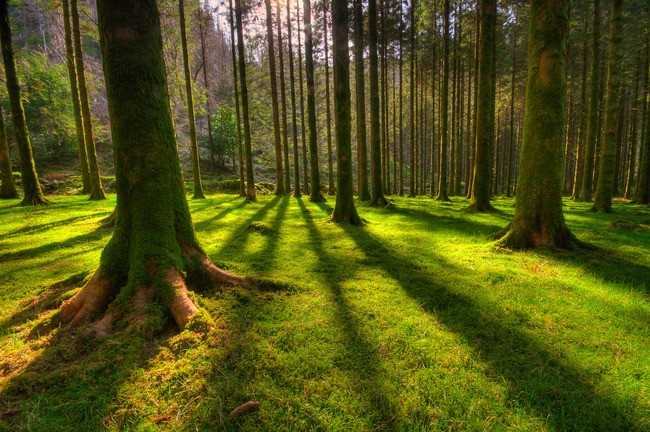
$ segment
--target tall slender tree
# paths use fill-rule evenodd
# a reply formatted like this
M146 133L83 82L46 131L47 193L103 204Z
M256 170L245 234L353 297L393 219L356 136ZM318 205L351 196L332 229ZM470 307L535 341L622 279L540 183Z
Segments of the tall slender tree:
M243 117L244 140L246 165L246 198L251 201L256 201L256 193L254 181L254 176L252 156L252 144L250 122L249 106L245 55L243 35L243 15L242 0L235 0L235 9L239 71L239 75L241 91L242 117Z
M337 166L337 188L336 203L331 218L335 222L349 222L356 225L361 225L361 220L354 205L351 136L351 103L349 77L348 16L347 0L332 0L333 65L335 102ZM302 0L306 3L310 0Z
M587 118L586 106L587 100L587 72L588 68L587 55L587 42L588 38L584 37L582 52L583 50L582 63L581 86L580 113L579 127L579 133L577 145L573 188L572 199L579 200L583 179L583 172L585 155Z
M497 245L517 249L524 248L553 247L570 248L576 245L576 240L565 225L562 207L562 166L565 119L566 87L565 58L569 19L569 0L530 0L529 15L528 70L524 131L514 219L503 232Z
M294 170L294 196L299 198L302 194L300 180L300 172L298 142L297 116L296 109L295 79L294 62L292 39L292 24L290 6L290 2L286 1L287 25L287 39L289 59L290 91L290 101L292 120L292 134L293 148Z
M22 102L20 85L16 69L11 33L7 0L0 0L0 36L6 83L10 103L11 113L21 169L21 178L24 194L21 205L40 205L50 203L44 196L39 182L33 157L31 143L27 126Z
M444 30L443 49L443 70L441 94L441 106L440 111L441 133L439 141L440 145L439 160L438 183L438 194L435 200L442 201L450 201L447 192L447 150L449 143L448 109L449 97L448 93L449 81L449 50L450 28L449 19L450 21L450 4L449 0L444 0L443 21Z
M354 51L356 94L356 115L357 163L358 197L359 201L367 201L371 199L369 188L368 175L367 145L366 122L365 87L364 48L363 25L363 15L362 0L354 0Z
M239 193L241 197L246 197L245 181L244 174L243 142L240 109L240 105L237 58L235 42L235 26L233 0L229 0L229 18L231 42L231 53L233 76L234 99L237 124L237 134L236 138L237 142L239 166Z
M265 0L267 34L269 63L269 67L271 90L271 97L273 120L273 127L275 148L276 164L276 195L284 195L286 192L284 185L282 159L282 147L280 125L280 118L278 102L275 56L273 36L273 24L271 4L270 0Z
M208 72L207 49L206 50L208 27L212 21L211 9L207 7L207 13L204 13L203 7L199 5L198 10L199 32L199 37L201 53L201 67L203 75L204 85L206 92L206 108L205 119L208 131L208 146L210 151L211 165L211 169L213 173L216 171L213 133L212 126L212 112L210 92L210 84L208 78ZM223 150L220 154L221 163L223 166Z
M415 160L416 130L416 94L415 90L416 80L416 54L415 31L415 16L416 0L411 0L410 11L410 43L409 43L411 52L410 55L410 107L409 130L409 197L415 197L416 193L415 188L415 169L416 171Z
M621 76L621 59L620 48L622 36L622 14L623 0L611 0L610 33L607 73L607 88L604 127L604 138L601 146L600 171L594 203L591 209L592 211L611 212L613 191L613 182L615 178L615 165L617 134L619 127L624 122L620 118L620 98Z
M639 162L640 166L636 192L632 202L639 204L650 204L650 86L647 81L646 86L645 117L645 133L643 134L641 156ZM650 35L649 33L646 48L647 78L650 83ZM650 5L647 12L650 13Z
M326 116L327 145L328 159L328 193L333 196L336 192L335 187L333 165L333 157L331 131L331 112L330 81L329 58L328 27L327 11L324 7L323 14L323 26L324 48L324 53L325 57L324 61L325 67L325 94Z
M289 160L289 145L288 141L289 134L288 129L286 92L285 77L284 54L282 34L282 13L279 0L277 0L277 28L278 50L279 70L281 103L282 115L282 133L284 156L284 172L285 192L289 194L291 187L291 180Z
M200 164L198 144L196 129L192 80L190 69L188 46L187 41L185 16L184 7L184 0L179 0L178 5L179 12L180 30L183 60L184 69L186 100L188 113L188 117L190 140L190 145L192 165L194 188L194 199L201 199L205 198L202 186L200 170ZM74 2L78 0L71 0Z
M300 103L301 127L301 146L303 174L303 184L305 193L309 193L308 167L307 158L308 160L307 142L305 120L305 111L303 81L303 71L302 54L300 20L300 13L299 2L296 2L296 20L298 39L298 71L299 81Z
M4 115L0 105L0 199L13 199L20 198L14 181L9 149L4 119Z

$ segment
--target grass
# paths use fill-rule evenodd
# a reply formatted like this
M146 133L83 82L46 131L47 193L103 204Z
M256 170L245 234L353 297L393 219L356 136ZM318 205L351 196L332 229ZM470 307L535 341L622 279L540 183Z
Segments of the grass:
M290 197L261 196L258 203L247 204L233 195L215 195L190 203L198 237L213 262L240 275L273 281L274 290L247 290L236 287L197 291L196 300L215 320L218 330L206 336L169 329L153 339L120 330L101 341L55 333L44 337L32 332L37 322L51 316L63 299L70 297L96 267L111 232L97 222L111 212L115 201L91 202L78 196L56 198L56 205L42 208L17 208L13 202L0 205L0 430L84 431L99 430L269 430L524 430L650 430L650 208L617 203L614 214L589 214L589 205L565 201L568 225L579 238L597 247L589 251L494 251L488 236L503 227L513 215L513 200L496 199L497 214L464 214L465 200L443 205L426 198L396 198L394 210L360 208L360 215L370 222L363 228L336 225L325 221L333 201L321 205ZM259 401L260 409L241 417L229 418L231 410L250 400Z

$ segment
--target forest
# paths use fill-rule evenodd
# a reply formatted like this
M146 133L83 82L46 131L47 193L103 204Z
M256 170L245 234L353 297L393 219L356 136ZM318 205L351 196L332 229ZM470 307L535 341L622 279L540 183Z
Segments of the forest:
M647 431L650 425L650 0L0 0L0 431Z

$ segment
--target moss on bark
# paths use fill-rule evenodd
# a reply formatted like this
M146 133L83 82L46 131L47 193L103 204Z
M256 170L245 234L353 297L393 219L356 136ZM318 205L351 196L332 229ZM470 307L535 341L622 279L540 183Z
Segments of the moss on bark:
M4 115L0 106L0 183L0 199L13 199L20 198L14 181L12 169L4 119Z

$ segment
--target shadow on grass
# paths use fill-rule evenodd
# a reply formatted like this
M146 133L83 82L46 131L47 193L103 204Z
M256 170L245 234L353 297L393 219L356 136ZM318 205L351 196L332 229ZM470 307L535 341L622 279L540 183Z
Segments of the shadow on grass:
M382 242L367 231L344 226L346 233L365 254L372 255L381 254L383 259L375 261L386 273L396 280L405 292L420 304L425 311L435 316L437 320L451 331L461 335L473 348L476 356L507 382L511 399L535 412L556 430L633 430L638 428L627 417L621 404L632 401L618 401L593 386L593 378L589 373L571 366L563 359L564 354L553 350L542 341L527 334L523 329L505 322L489 310L485 310L471 297L454 291L423 272L404 271L414 267L410 261L391 252ZM465 272L470 270L458 268L438 257L450 277L456 272ZM459 276L459 287L463 281Z
M200 221L194 223L195 230L201 231L207 228L211 225L224 217L233 211L244 207L248 204L243 200L236 204L228 207L222 210L208 219ZM191 213L202 211L202 209L193 209ZM234 201L234 199L226 201L229 202ZM207 205L204 207L208 207Z

